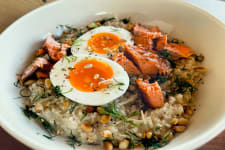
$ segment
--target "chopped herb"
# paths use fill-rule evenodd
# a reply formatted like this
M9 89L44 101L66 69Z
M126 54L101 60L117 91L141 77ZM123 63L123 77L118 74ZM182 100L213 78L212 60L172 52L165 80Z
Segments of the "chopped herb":
M30 120L31 118L34 119L38 118L38 115L32 111L28 109L30 108L27 106L24 108L22 108L23 112L27 118L28 117Z
M75 109L75 108L80 104L76 103L70 108L70 114L72 114Z
M76 144L77 145L80 146L81 144L81 142L77 140L77 139L72 133L71 131L71 136L68 137L67 143L73 147L75 149Z
M166 50L160 50L162 51L158 51L161 56L165 59L170 59L170 52Z
M187 80L188 79L180 79L177 77L174 82L175 82L178 88L176 91L178 93L185 93L188 89L192 94L193 91L197 91L198 89L192 86Z
M127 123L128 123L136 127L138 127L140 126L136 124L132 121L128 120L128 118L120 113L121 112L118 112L116 108L114 103L109 103L108 107L103 108L100 110L100 114L109 115L111 115L112 116L120 119Z
M161 125L160 127L159 125L155 127L155 130L157 130L161 129Z
M51 136L43 135L44 137L50 140L51 140L56 136Z
M73 27L72 27L69 25L59 25L55 28L60 29L58 28L64 29L70 31L77 31L77 29Z
M59 87L58 85L54 87L53 90L57 96L61 96L62 94L62 90L61 92L60 85Z
M204 60L204 56L201 54L199 55L194 55L196 61L201 62L205 61Z
M105 24L107 22L111 21L115 19L115 17L110 17L112 18L106 18L101 20L100 23L101 24Z
M21 87L18 79L17 81L13 83L14 86L18 88L20 88Z
M125 18L121 20L124 24L128 24L130 21L130 19L129 18Z
M86 41L82 39L78 39L76 40L72 43L72 46L80 46L80 43Z
M81 32L79 33L78 33L76 37L78 38L84 34Z
M69 63L75 61L76 61L77 57L78 56L66 56L64 57Z
M81 121L83 121L86 116L87 116L88 112L84 112L84 114L80 120Z
M168 76L167 75L163 75L157 74L156 77L152 77L149 81L151 83L153 83L157 81L159 83L163 83L167 81L168 80Z
M88 25L88 28L93 29L99 27L99 24L95 23L92 23Z
M46 130L50 133L54 133L55 131L55 130L51 124L44 118L42 117L38 117L41 123Z
M175 68L176 66L175 62L171 59L170 54L170 52L166 50L162 50L157 52L159 52L159 54L163 57L161 58L167 59L170 63L172 68Z

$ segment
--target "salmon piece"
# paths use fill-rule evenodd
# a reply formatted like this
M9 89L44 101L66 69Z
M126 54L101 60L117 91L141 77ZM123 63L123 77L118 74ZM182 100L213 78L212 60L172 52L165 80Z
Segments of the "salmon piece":
M45 50L41 48L41 49L36 50L35 55L36 56L40 56L45 54L46 52L46 50Z
M23 81L27 79L29 76L33 75L34 72L39 68L43 69L44 67L50 64L47 59L46 59L42 57L37 57L39 58L36 58L32 64L25 68L24 72L22 74L19 78L20 82L23 83Z
M150 30L141 26L140 26L136 24L133 29L134 37L134 41L136 45L144 49L152 49L153 47L153 41L151 40L162 37L162 34L159 32L150 32Z
M162 91L158 83L159 82L156 82L151 84L139 79L135 81L137 82L136 83L144 99L144 100L149 107L155 108L159 108L163 106L164 106L164 101Z
M144 74L156 75L158 73L167 73L169 69L169 62L168 62L165 60L160 58L155 54L149 52L147 53L139 53L143 51L144 50L139 50L137 47L129 45L125 45L125 47L124 51L127 56L137 65L140 71Z
M67 53L67 49L70 48L70 45L66 44L61 44L56 41L55 40L50 34L46 39L43 47L46 48L50 57L53 61L57 61L64 57L64 55L65 57Z
M186 46L179 44L173 43L169 43L165 46L165 50L166 49L169 51L173 52L179 56L182 57L186 58L194 54L194 52L190 51L190 48Z
M129 75L137 75L141 74L140 70L134 65L134 63L125 56L124 55L123 53L118 53L116 54L111 58L118 63L126 70Z
M44 78L48 78L49 77L49 73L40 71L38 71L35 73L38 79Z
M159 26L155 26L151 28L150 27L150 32L160 32L159 28L157 27Z
M159 50L163 50L168 43L167 42L167 35L163 35L163 37L158 40L156 44L156 49Z

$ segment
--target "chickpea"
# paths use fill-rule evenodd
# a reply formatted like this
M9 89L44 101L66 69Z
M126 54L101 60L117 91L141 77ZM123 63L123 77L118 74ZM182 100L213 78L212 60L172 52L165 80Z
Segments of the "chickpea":
M104 142L104 146L105 150L113 150L113 144L111 142L107 141L108 142Z
M100 119L100 123L105 124L109 122L111 118L111 116L109 115L102 115Z
M129 143L130 143L129 140L125 139L123 139L119 144L119 149L122 150L128 149Z
M93 127L90 125L86 123L82 123L81 125L81 129L86 132L92 132L93 131Z

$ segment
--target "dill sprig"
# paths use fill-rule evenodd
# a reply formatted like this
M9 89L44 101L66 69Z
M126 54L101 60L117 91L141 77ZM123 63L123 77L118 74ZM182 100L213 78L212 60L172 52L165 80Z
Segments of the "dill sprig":
M54 87L53 90L57 96L61 96L62 94L62 92L59 85L58 85Z
M66 142L70 145L75 149L76 144L78 146L82 145L81 144L81 143L78 139L77 141L77 137L72 134L72 130L71 132L71 134L72 135L68 136L68 140Z
M53 133L55 133L55 130L53 126L44 118L39 116L34 112L30 110L28 106L26 106L26 107L22 109L22 110L26 117L28 117L28 119L35 119L40 122L46 131L51 135Z
M120 119L127 123L129 123L131 125L136 126L134 127L138 127L140 126L136 124L132 121L128 120L128 118L120 113L119 110L118 112L114 103L109 103L109 106L108 107L104 107L104 108L100 110L100 114L109 115L111 115L112 116Z
M58 28L64 29L70 31L77 31L77 29L69 25L59 25L55 28L60 29Z
M76 103L70 108L70 114L72 114L75 109L75 108L80 104Z

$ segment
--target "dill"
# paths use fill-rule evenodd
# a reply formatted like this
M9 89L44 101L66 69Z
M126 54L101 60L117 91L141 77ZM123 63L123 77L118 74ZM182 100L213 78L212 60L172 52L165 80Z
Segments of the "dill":
M88 25L88 28L93 29L99 27L99 24L95 23L92 23Z
M22 87L21 86L19 82L19 80L18 80L14 82L13 85L18 88Z
M69 25L59 25L55 28L60 29L58 28L64 29L70 31L77 31L77 29Z
M161 126L157 125L155 128L155 130L157 130L161 129Z
M38 117L38 115L32 111L28 109L30 108L27 106L24 107L26 108L22 108L22 110L25 116L29 119L37 119Z
M50 133L54 133L55 131L55 130L51 124L44 118L42 117L38 117L38 118L40 121L42 125L45 129L47 131Z
M72 46L80 46L80 43L86 41L82 39L78 39L76 40L72 43Z
M174 63L174 59L173 61L170 56L170 52L166 50L161 50L157 52L163 57L161 58L167 59L170 63L172 68L175 68L176 66L175 61Z
M130 19L128 18L124 18L120 20L125 24L128 24L130 21Z
M187 80L188 79L180 79L177 77L174 82L175 82L178 88L176 91L178 93L184 93L188 90L192 93L193 92L198 90L198 89L192 86Z
M77 57L78 56L66 56L64 57L69 63L75 61L76 61Z
M72 114L75 109L79 104L77 103L73 105L70 109L70 114Z
M51 140L55 137L57 136L52 136L44 135L42 136L50 140Z
M108 107L104 107L104 108L100 110L100 114L109 115L113 116L114 117L118 118L131 125L137 127L138 127L140 126L136 124L132 121L128 120L128 118L120 113L119 110L118 112L114 103L109 103Z
M107 22L114 20L115 20L115 17L110 17L112 18L106 18L101 20L100 23L101 24L103 25L104 24Z
M68 135L68 140L66 142L70 145L75 149L75 145L76 145L80 146L81 144L82 143L78 140L77 140L76 136L73 135L71 131L71 135L69 137Z
M57 96L61 96L62 94L62 92L59 85L58 85L54 87L53 90Z
M84 112L84 114L80 120L81 121L83 121L86 116L87 116L88 112Z

